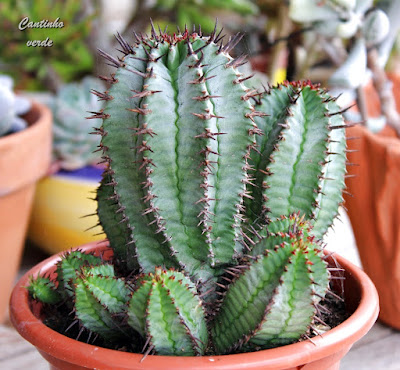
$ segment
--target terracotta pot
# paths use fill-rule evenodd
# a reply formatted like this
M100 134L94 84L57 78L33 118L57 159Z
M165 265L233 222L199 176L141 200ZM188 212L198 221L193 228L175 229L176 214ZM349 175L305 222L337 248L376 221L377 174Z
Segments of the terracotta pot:
M400 186L400 141L392 128L386 127L378 134L374 134L361 126L357 126L348 130L348 137L356 137L356 140L348 140L348 149L359 151L349 154L349 160L358 166L348 166L348 174L356 176L346 180L347 191L354 196L345 195L345 204L353 229L363 268L373 281L378 291L380 299L380 313L379 317L381 321L395 328L400 329ZM368 86L366 91L368 111L371 116L378 116L380 112L379 100L372 86ZM400 109L400 77L390 76L394 83L394 89L398 110Z
M13 324L21 335L35 346L46 360L50 362L52 369L65 369L72 370L88 368L107 369L212 369L222 370L249 369L309 369L320 370L339 369L340 360L348 351L354 342L367 333L374 323L378 314L378 297L374 286L365 273L354 265L339 256L335 256L337 261L345 270L346 279L344 284L346 304L351 316L340 325L319 337L314 338L310 341L304 341L274 349L250 353L220 356L186 357L172 357L149 355L141 362L143 355L111 350L76 341L48 328L34 315L33 310L40 317L40 306L33 307L28 298L26 287L30 275L44 274L54 270L55 262L59 259L59 255L55 255L39 264L22 277L14 289L10 303L10 316ZM87 251L106 252L104 257L108 259L112 252L108 247L106 242L88 244L82 248Z
M29 125L25 130L0 138L0 171L1 175L0 190L0 246L1 250L0 269L0 321L4 320L10 292L17 272L24 243L35 189L36 182L45 174L50 163L51 147L51 124L52 120L50 110L41 104L33 103L31 111L25 117Z

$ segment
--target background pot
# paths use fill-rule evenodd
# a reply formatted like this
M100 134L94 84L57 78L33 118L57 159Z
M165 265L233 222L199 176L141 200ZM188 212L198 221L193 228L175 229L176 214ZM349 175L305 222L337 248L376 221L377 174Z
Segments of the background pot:
M25 239L36 183L46 172L50 163L51 147L51 113L44 105L33 103L31 110L25 117L29 125L25 130L0 138L0 171L1 175L0 190L0 239L1 243L0 276L0 321L4 320L10 291L16 275Z
M46 177L38 183L33 205L33 210L27 237L42 249L51 254L57 253L75 246L98 240L104 239L101 226L94 226L98 224L97 209L97 203L92 199L96 197L95 193L101 180L101 175L104 169L88 166L77 170L71 171L60 170Z
M346 180L347 191L354 196L345 195L345 204L353 229L363 268L373 281L378 291L380 299L380 309L379 320L395 328L400 329L400 186L400 140L396 135L394 130L387 126L379 134L374 134L362 126L357 126L348 130L348 135L358 139L348 141L348 149L358 151L349 154L350 161L358 165L347 167L348 174L356 176ZM366 90L367 104L370 116L375 117L380 114L380 104L375 91L369 86ZM400 77L391 75L390 77L394 83L393 91L399 111L400 107Z
M336 260L345 270L346 279L344 286L346 303L348 310L352 315L340 325L319 337L313 338L313 342L305 341L269 350L243 354L221 356L181 357L149 356L141 363L142 355L110 350L83 343L64 336L45 326L39 319L41 306L37 304L30 305L27 291L25 287L28 283L29 275L54 271L54 265L60 256L53 256L39 264L22 277L14 289L10 303L10 315L12 323L23 337L37 347L42 356L52 365L52 369L63 369L74 370L88 368L115 369L165 369L166 367L176 369L215 369L219 370L252 369L322 369L327 370L339 369L340 360L348 351L354 342L367 333L374 323L378 314L378 299L376 291L368 276L354 265L337 255ZM80 248L87 251L105 252L104 257L108 258L112 253L105 242L89 244Z

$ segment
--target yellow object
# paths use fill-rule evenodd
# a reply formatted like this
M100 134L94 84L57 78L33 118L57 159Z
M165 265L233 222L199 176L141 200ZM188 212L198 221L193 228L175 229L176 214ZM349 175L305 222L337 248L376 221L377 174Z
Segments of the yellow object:
M278 68L274 74L274 75L272 79L272 84L275 85L279 83L281 83L286 80L286 69L284 68Z
M96 214L97 204L93 199L98 186L98 182L83 179L69 178L65 176L54 175L46 178L39 182L37 188L31 218L28 234L28 238L44 250L52 254L93 241L105 239L101 226L95 226L99 221ZM94 226L95 227L87 231L84 231Z

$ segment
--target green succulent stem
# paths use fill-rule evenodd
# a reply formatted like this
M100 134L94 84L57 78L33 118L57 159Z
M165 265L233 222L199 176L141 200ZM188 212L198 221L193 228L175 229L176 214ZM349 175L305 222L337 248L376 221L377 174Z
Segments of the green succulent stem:
M300 83L286 83L267 90L260 100L258 110L272 115L265 117L256 117L256 123L265 135L257 138L258 152L252 152L251 163L257 170L255 182L254 199L248 209L248 216L254 222L260 222L297 212L314 222L313 234L321 238L331 225L337 214L339 205L343 202L342 193L344 186L345 162L345 125L340 109L335 100L318 87L306 82Z
M204 355L208 342L208 333L206 325L205 316L201 300L196 296L197 292L192 282L180 272L172 270L165 271L159 268L154 272L139 278L139 288L133 293L128 308L129 324L143 336L149 338L149 346L159 354L168 355Z
M291 343L299 339L308 329L313 321L315 313L315 306L328 290L329 274L326 268L326 263L322 257L320 244L313 238L304 233L304 226L297 216L291 216L286 228L281 228L275 235L270 233L267 238L269 246L262 254L258 254L256 258L249 261L243 272L238 274L235 280L228 286L219 311L212 327L213 342L217 353L228 353L234 350L240 349L248 351L269 348ZM282 227L286 223L277 221L278 227Z

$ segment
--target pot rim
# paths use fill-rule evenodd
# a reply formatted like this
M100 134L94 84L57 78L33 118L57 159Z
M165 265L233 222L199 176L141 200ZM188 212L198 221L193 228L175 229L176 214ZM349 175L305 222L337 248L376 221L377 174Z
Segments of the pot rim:
M148 355L144 361L140 362L144 354L139 354L116 351L77 341L61 334L44 325L31 311L28 301L28 292L25 287L29 284L29 276L45 272L60 258L61 252L43 261L28 271L17 283L12 293L10 301L10 314L11 322L22 337L34 345L38 350L56 358L81 366L91 366L95 368L111 368L109 359L113 359L118 352L118 368L122 369L131 367L147 369L165 369L168 363L168 368L181 369L186 369L190 363L190 369L232 369L233 366L251 369L261 366L265 369L288 368L320 359L328 356L338 351L337 347L343 348L349 347L356 341L366 334L375 322L379 312L378 295L374 285L366 274L359 268L339 255L335 254L336 260L359 285L361 298L357 308L351 316L336 327L321 335L307 340L284 346L255 352L226 355L191 357ZM101 249L108 249L108 240L89 243L77 248L86 250Z
M0 136L0 146L5 145L6 141L12 142L16 145L17 144L26 137L31 135L32 132L39 130L38 126L44 125L48 122L51 121L52 117L50 109L45 105L35 100L30 100L31 106L30 111L26 114L34 113L38 117L33 121L28 121L28 126L22 130L5 136Z
M0 196L4 196L20 189L29 184L34 183L46 174L51 160L52 122L52 115L50 109L46 106L34 100L30 100L32 105L30 111L26 114L28 123L28 127L21 131L0 137L0 153L1 157L0 164L0 172L9 174L0 182Z

